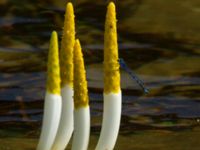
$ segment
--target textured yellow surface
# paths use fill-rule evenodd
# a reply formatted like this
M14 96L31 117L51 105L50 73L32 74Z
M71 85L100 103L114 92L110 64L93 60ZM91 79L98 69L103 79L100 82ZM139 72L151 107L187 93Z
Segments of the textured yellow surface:
M76 40L74 48L74 103L75 109L88 106L88 93L86 77L86 72L85 70L83 56L79 40Z
M104 93L118 93L120 90L120 76L118 58L118 49L117 38L116 19L115 4L112 2L110 2L107 9L106 20L105 25L104 44Z
M63 32L63 34L61 44L60 57L60 61L61 79L61 85L62 87L66 85L67 84L73 88L73 52L75 40L75 29L74 16L74 12L72 3L68 2L70 3L67 3L65 17Z
M49 93L56 94L60 95L60 72L59 63L58 46L58 42L57 33L54 31L53 31L51 36L49 50L48 57L47 74L47 90Z

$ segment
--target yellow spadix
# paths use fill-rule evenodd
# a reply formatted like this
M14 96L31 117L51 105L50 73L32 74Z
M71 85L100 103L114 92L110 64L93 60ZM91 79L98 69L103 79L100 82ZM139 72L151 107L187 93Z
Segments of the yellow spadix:
M68 2L70 3L67 3L65 17L63 32L62 40L61 45L60 57L61 71L61 85L62 87L66 85L66 84L72 87L73 87L73 51L75 40L75 24L74 17L75 19L73 7L72 3Z
M83 56L79 40L77 40L75 41L74 52L74 103L75 109L77 109L81 107L87 107L88 105L88 92L87 87L86 74L84 64Z
M120 75L119 71L118 54L117 34L116 21L117 21L116 18L115 6L113 2L110 2L107 9L106 20L105 25L104 44L104 92L105 94L112 93L119 93L120 91Z
M52 94L55 94L60 95L60 69L59 65L58 48L58 44L57 33L54 31L53 31L51 36L49 50L48 58L47 73L47 91Z

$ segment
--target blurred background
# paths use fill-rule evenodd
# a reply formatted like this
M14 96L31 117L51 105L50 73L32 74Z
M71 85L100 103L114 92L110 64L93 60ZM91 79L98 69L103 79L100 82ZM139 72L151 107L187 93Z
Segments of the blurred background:
M123 92L123 100L122 117L119 137L115 149L118 150L148 150L155 149L166 150L170 149L175 150L199 150L200 128L200 12L200 0L132 0L120 1L116 0L118 24L118 31L119 53L120 57L124 59L129 67L145 82L146 87L150 89L149 94L144 94L135 81L122 68L121 73L121 84ZM59 34L60 40L62 35L62 30L65 10L66 0L0 0L0 117L0 150L34 150L37 144L41 126L45 88L46 76L46 65L49 40L52 30L56 30ZM102 94L103 90L103 44L104 24L107 5L109 0L73 0L75 12L76 26L76 37L80 39L83 48L87 74L92 119L91 136L89 149L94 149L98 139L101 127L103 100Z

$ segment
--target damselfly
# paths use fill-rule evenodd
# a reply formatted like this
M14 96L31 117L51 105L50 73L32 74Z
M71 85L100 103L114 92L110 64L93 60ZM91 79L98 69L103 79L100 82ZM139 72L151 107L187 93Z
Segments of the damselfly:
M149 93L149 89L145 87L144 82L130 69L125 62L123 58L119 58L119 63L121 68L122 68L131 76L133 80L135 80L137 84L141 87L145 94Z

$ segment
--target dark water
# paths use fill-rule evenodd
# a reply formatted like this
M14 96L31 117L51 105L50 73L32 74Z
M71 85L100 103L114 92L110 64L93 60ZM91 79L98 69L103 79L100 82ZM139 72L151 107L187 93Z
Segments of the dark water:
M121 81L123 92L123 106L120 133L115 150L148 150L155 149L166 150L170 149L177 150L199 150L200 128L200 26L199 15L200 17L200 2L197 0L174 1L154 0L149 1L145 0L126 0L117 3L119 51L120 55L130 67L145 83L150 90L150 94L144 95L139 87L124 70L121 71L122 80ZM62 0L37 0L33 1L29 0L0 0L0 11L0 150L28 150L35 149L40 131L43 108L43 101L45 89L47 52L50 35L52 30L58 31L61 37L66 1ZM81 0L79 1L74 1L76 17L76 35L80 40L83 47L87 71L92 119L90 149L94 149L99 135L101 125L102 107L103 75L102 69L103 53L103 41L104 23L107 1L102 1L98 0L94 1Z

